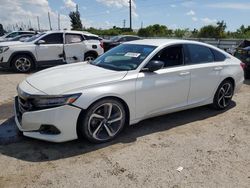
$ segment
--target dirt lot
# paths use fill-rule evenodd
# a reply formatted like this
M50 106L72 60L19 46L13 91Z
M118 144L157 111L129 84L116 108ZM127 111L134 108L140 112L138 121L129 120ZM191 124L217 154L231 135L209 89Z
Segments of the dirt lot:
M250 183L250 81L246 81L240 92L234 98L234 103L227 111L221 112L211 110L207 106L147 120L126 129L119 138L112 142L99 145L95 145L84 142L76 141L59 144L48 143L18 136L15 127L12 109L13 102L12 98L15 94L16 84L27 75L0 72L0 187L126 187L226 187L249 187ZM177 167L183 167L182 171L177 171Z

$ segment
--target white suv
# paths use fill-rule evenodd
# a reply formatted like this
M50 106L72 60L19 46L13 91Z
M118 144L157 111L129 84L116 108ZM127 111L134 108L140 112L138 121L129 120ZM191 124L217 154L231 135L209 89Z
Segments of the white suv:
M103 48L102 43L98 40L89 40L85 37L86 33L75 31L47 31L49 32L40 33L32 37L24 42L16 41L18 42L6 42L0 43L0 67L7 68L11 68L18 72L28 72L33 69L38 67L51 66L62 64L70 63L79 62L86 60L90 61L94 59L103 53Z

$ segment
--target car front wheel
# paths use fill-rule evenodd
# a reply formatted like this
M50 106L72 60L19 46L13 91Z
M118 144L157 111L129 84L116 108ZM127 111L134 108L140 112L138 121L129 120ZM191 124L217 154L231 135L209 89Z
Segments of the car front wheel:
M230 80L226 80L222 82L218 88L214 97L213 106L215 108L219 110L222 110L227 108L230 104L231 103L234 92L234 88L233 84Z
M81 129L82 135L90 141L96 143L101 143L109 141L116 137L122 130L124 128L126 115L125 112L123 104L117 100L111 99L105 99L97 102L90 107L87 111L87 112L82 119L81 124Z
M15 72L26 73L31 71L34 66L34 62L33 62L32 58L28 57L30 56L24 55L19 55L14 58L13 58L12 62L12 66Z

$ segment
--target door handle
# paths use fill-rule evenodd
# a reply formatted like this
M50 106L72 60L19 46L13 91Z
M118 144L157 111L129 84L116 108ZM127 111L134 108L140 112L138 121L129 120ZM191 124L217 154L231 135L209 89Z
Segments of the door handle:
M181 76L186 76L190 74L190 72L186 71L187 72L182 72L178 74Z
M223 69L223 67L215 67L214 69L215 71L219 71Z

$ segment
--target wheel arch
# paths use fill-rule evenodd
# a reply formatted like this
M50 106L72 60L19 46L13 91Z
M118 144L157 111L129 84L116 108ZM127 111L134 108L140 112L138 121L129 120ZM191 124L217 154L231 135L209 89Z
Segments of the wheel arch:
M14 66L13 65L13 62L12 62L14 58L20 55L26 55L30 57L30 59L31 57L34 63L34 66L36 66L36 59L33 53L29 51L17 51L19 52L15 52L10 56L9 61L10 67Z
M128 126L130 121L130 110L128 106L128 105L125 100L117 96L113 96L115 95L111 96L105 96L95 100L89 105L87 109L82 109L82 110L79 115L77 121L77 132L78 138L82 138L82 135L80 129L82 116L83 118L86 112L87 112L89 108L97 102L105 99L113 99L118 101L121 102L124 107L124 109L126 113L126 117L125 126Z
M96 56L94 57L98 57L98 53L96 52L97 51L91 50L84 53L84 59L87 54L92 54Z

